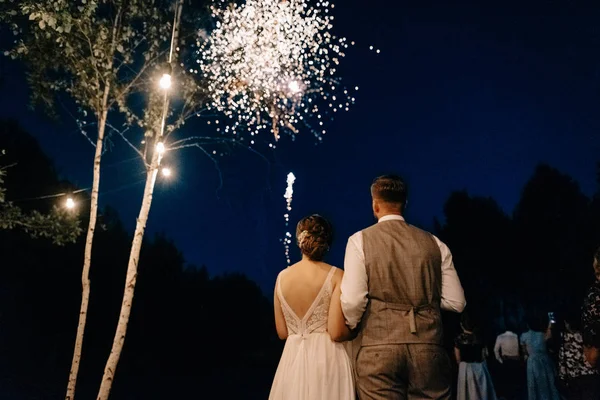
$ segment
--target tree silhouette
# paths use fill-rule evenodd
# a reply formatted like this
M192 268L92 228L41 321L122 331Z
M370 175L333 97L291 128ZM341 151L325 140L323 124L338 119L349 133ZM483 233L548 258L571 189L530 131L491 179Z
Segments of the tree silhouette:
M591 256L600 239L600 197L598 193L591 199L586 197L572 178L547 165L539 165L523 189L521 197L511 217L504 213L493 199L471 196L465 191L452 193L444 206L445 223L436 222L436 232L449 246L452 251L455 264L464 286L472 312L487 314L495 330L503 329L506 321L523 328L524 307L557 311L567 307L578 307L586 288L593 280L591 268Z
M441 239L447 243L452 252L454 260L466 290L472 295L476 293L493 293L499 284L503 285L511 282L507 276L514 268L511 257L512 240L513 234L510 218L505 214L492 198L474 197L463 191L451 194L444 207L444 213L446 221L439 233Z
M517 261L520 265L521 277L528 287L526 293L530 301L540 301L553 308L560 306L560 302L584 291L591 275L590 261L591 255L590 244L595 228L589 225L590 201L581 191L577 183L570 177L546 165L540 165L536 169L532 177L525 186L521 198L514 211L514 221L517 232Z
M38 166L25 163L17 169L19 157L23 157L22 152L23 148L18 142L22 132L16 123L0 121L0 160L4 165L0 164L0 228L5 230L20 229L35 238L40 237L51 239L54 244L61 245L74 242L81 232L78 220L74 214L55 205L48 210L40 211L30 206L28 210L24 210L22 206L15 203L9 199L21 194L18 189L7 194L5 183L7 176L11 176L10 172L16 173L15 179L22 179L19 173L25 170L32 170ZM31 176L29 183L41 181L39 177ZM30 147L39 152L39 146L34 142ZM50 163L46 158L47 170L52 171ZM61 186L55 181L54 190Z

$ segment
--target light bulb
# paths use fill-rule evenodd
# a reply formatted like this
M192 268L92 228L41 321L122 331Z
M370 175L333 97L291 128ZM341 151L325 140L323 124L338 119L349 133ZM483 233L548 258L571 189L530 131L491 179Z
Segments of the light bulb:
M167 167L166 167L162 169L162 175L166 177L170 177L172 173L171 169Z
M160 155L164 154L165 150L165 148L164 143L160 142L156 144L156 150Z
M75 206L75 202L73 198L69 197L66 200L65 205L67 209L74 209Z
M171 79L171 75L166 73L162 75L162 76L159 83L160 87L165 90L170 88L172 83Z

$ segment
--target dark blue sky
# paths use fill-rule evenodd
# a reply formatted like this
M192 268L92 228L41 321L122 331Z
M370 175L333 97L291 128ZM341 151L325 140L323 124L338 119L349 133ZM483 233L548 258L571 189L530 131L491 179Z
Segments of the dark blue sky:
M545 162L576 178L587 195L595 190L596 162L600 161L600 5L593 8L565 1L524 6L503 2L501 6L485 8L475 1L458 5L384 0L345 0L335 3L337 31L358 44L347 56L342 71L347 87L360 86L355 108L337 117L321 145L316 147L309 132L293 144L285 138L276 151L265 154L270 163L241 150L218 160L224 176L224 187L217 195L218 177L213 163L194 150L172 156L176 178L158 185L147 233L164 232L180 247L189 263L206 264L211 272L242 271L269 290L278 271L286 266L280 238L284 235L285 175L292 170L296 175L292 220L317 211L331 219L336 229L336 238L329 261L341 266L347 236L372 222L369 193L369 182L380 173L395 172L405 175L410 185L408 220L429 229L435 216L441 217L443 204L452 190L466 189L473 194L493 197L510 214L536 164ZM83 187L90 186L93 149L76 130L71 120L57 125L26 109L27 97L21 74L12 67L0 93L0 116L14 116L41 141L64 177ZM135 157L115 138L115 149L105 155L101 202L117 208L128 228L133 229L141 197L142 166L131 158ZM370 44L383 50L379 56L367 50ZM184 133L206 129L200 123ZM112 191L129 183L134 186Z

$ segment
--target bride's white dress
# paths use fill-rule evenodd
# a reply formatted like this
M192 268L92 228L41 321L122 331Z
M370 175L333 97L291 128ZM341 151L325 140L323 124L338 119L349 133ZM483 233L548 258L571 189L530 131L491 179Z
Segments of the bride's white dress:
M303 318L299 318L286 301L278 284L276 289L277 295L280 301L288 330L288 336L274 380L268 400L342 400L355 399L355 393L351 365L347 352L342 344L332 341L327 331L328 314L332 292L332 277L336 268L332 268L317 296Z

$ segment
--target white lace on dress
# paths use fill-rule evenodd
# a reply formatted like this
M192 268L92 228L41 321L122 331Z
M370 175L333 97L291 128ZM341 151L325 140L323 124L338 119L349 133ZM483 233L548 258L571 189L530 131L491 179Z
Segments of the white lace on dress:
M288 335L299 335L303 337L312 333L323 333L327 331L328 314L332 293L332 279L336 267L332 267L324 283L315 299L307 311L303 318L299 318L286 301L283 295L280 282L278 282L277 289L277 294L282 305L282 309L288 331Z

